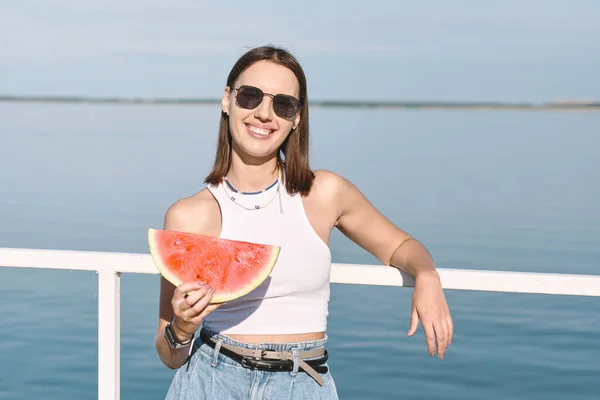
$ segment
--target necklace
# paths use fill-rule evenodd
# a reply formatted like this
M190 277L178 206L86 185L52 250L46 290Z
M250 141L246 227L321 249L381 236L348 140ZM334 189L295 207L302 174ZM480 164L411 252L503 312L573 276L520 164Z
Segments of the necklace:
M234 203L242 208L250 211L254 210L258 210L262 209L266 207L274 201L277 196L279 200L280 212L283 215L283 210L282 205L279 178L272 184L263 190L256 192L240 192L231 185L225 175L224 181L227 185L234 193L229 194L224 183L222 184L223 190L229 199ZM267 191L275 186L277 185L274 195L264 204L256 204L252 207L245 206L237 201L235 193L242 195L254 195L262 193Z
M276 179L273 183L262 190L253 192L239 192L228 180L227 175L224 175L224 180L230 189L231 190L236 193L239 193L243 195L256 195L267 191L274 186L279 182L279 179Z

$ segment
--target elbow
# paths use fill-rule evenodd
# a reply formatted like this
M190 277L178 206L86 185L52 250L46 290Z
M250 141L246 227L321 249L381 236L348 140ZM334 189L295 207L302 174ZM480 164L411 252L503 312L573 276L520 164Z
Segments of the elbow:
M176 369L180 368L180 365L170 364L166 362L163 359L163 364L168 368L172 370L176 370Z
M170 347L166 343L162 335L157 335L155 342L155 347L157 354L163 365L172 370L178 369L186 362L187 358L187 354L183 360L171 351Z
M178 364L174 358L169 356L171 355L169 354L165 354L158 349L157 350L158 355L163 365L172 370L175 370L181 367L181 364Z
M170 369L176 369L177 367L173 362L171 355L169 350L165 348L162 338L157 334L155 338L155 349L158 356L163 365Z

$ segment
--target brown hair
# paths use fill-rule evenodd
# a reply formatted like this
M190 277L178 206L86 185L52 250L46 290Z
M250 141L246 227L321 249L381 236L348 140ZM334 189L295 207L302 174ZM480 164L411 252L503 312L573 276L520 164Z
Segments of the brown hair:
M299 192L303 195L309 194L314 178L314 174L309 165L309 120L306 77L297 59L286 50L269 45L255 48L244 54L234 65L227 79L226 85L232 88L236 80L245 70L256 62L266 60L288 68L294 73L299 83L300 99L300 111L301 115L299 123L295 130L290 133L277 152L277 164L282 169L287 192L292 195ZM220 183L230 168L232 147L227 114L223 112L221 114L217 147L215 161L211 171L205 179L205 183L215 185Z

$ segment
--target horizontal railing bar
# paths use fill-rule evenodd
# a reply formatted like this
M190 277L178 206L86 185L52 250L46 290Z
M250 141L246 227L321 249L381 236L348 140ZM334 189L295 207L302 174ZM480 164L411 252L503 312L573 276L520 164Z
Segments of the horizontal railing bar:
M503 271L437 268L444 289L478 291L517 293L587 296L595 296L600 297L600 275L568 274L544 273L512 271ZM345 264L334 264L332 268L331 280L333 283L414 287L414 277L390 267L380 266Z
M592 296L600 296L600 275L541 273L532 272L449 269L438 268L444 289L541 294ZM149 254L84 251L7 248L0 248L0 266L11 267L38 268L65 270L102 271L109 270L121 273L157 274L158 272ZM410 275L391 267L378 265L345 264L336 263L332 264L331 283L410 287L414 286L414 279Z
M90 271L97 271L109 269L124 273L131 273L154 274L158 273L149 254L104 252L44 249L6 248L0 248L0 265L4 266L13 267L41 268L46 269L60 269Z

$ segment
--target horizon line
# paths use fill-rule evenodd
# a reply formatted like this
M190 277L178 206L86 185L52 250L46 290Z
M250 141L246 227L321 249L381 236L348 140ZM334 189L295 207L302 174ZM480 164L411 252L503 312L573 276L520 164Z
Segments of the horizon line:
M539 103L531 102L472 101L410 101L368 100L313 100L308 102L311 107L338 108L384 108L407 109L455 109L488 110L520 110L541 111L600 112L600 101L574 100L559 100ZM148 105L220 105L221 99L216 98L201 98L135 97L105 96L101 97L87 96L35 95L0 95L0 102L22 102L71 103L110 104Z

